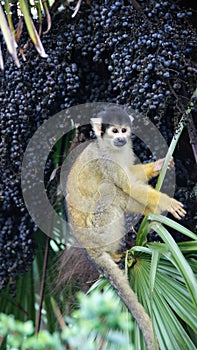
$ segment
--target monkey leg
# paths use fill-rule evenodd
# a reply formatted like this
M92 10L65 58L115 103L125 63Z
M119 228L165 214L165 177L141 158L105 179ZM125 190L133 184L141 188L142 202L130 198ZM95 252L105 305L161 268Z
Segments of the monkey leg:
M84 232L84 236L88 242L88 246L93 248L98 247L106 251L111 252L115 252L120 248L120 244L125 234L124 214L122 210L115 205L111 205L103 211L99 211L90 214L87 218L87 228ZM80 242L82 237L80 233Z
M114 262L109 254L105 252L100 253L98 250L94 250L88 249L87 253L90 258L96 266L97 270L105 276L106 278L112 285L135 319L139 326L141 330L145 340L148 350L154 350L154 336L152 327L152 323L150 318L143 307L139 302L135 293L131 288L127 279L123 272L122 272Z
M123 191L119 189L116 190L115 186L103 182L99 187L98 195L96 196L96 200L89 201L89 211L84 211L83 208L78 207L68 204L68 211L71 224L73 228L74 234L83 247L88 248L100 248L106 251L115 251L120 248L120 243L125 234L124 215L124 211L119 202L125 201Z

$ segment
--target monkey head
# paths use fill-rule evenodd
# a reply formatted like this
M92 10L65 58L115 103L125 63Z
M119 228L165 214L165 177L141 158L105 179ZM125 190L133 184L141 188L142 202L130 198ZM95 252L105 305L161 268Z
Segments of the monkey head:
M118 106L112 106L99 113L97 118L92 118L91 121L96 137L102 139L103 143L107 144L108 143L112 148L116 149L121 148L126 145L130 141L131 131L131 125L133 118L124 110Z

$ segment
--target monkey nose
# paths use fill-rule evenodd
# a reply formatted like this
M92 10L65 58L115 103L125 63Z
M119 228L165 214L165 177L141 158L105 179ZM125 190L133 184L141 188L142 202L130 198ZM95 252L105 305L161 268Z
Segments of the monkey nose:
M114 139L114 145L120 147L125 145L126 143L127 142L125 137L118 137Z

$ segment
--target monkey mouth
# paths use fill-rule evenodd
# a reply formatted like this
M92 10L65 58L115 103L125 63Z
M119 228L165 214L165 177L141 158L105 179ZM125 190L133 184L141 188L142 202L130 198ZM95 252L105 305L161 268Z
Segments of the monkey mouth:
M114 141L114 146L118 147L122 147L123 146L127 143L125 139L121 140Z

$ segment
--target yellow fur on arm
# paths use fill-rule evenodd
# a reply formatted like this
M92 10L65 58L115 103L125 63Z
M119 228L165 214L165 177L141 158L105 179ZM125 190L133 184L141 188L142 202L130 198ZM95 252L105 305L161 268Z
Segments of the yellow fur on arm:
M152 163L140 164L134 165L131 167L131 171L135 176L138 180L145 181L146 181L153 177L158 175L159 173L159 171L155 171L155 162L150 162Z

